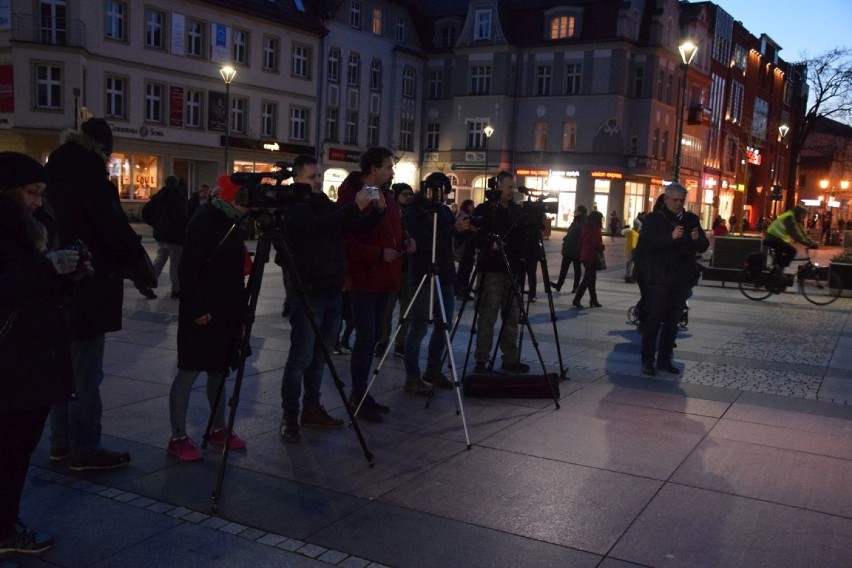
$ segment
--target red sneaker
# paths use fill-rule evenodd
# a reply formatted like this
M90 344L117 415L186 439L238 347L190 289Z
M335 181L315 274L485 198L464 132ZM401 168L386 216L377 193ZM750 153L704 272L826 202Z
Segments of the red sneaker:
M220 429L212 431L208 441L217 447L223 447L227 436L227 428L220 428ZM230 440L229 449L233 450L236 449L242 449L246 447L247 443L234 432L232 432Z
M188 437L184 437L179 439L170 439L167 450L168 454L179 459L186 461L195 461L202 458L202 453L194 441Z

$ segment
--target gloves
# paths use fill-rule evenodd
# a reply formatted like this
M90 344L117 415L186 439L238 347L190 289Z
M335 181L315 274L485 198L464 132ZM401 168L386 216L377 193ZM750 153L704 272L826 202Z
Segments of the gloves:
M52 262L54 268L59 275L63 275L71 273L77 269L79 261L79 252L76 250L55 250L45 254L45 257Z

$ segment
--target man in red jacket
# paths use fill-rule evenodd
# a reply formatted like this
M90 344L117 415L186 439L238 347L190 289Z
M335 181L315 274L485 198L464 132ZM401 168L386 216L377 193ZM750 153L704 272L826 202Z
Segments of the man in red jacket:
M339 187L338 206L342 208L355 200L355 196L363 187L378 187L377 196L364 213L375 207L385 211L379 224L367 232L348 232L346 239L347 267L344 290L349 291L356 338L350 361L351 381L351 403L354 409L361 405L359 416L370 422L382 422L382 414L389 412L389 407L380 404L366 394L369 374L376 342L379 337L389 294L400 289L402 270L402 255L414 253L415 242L405 236L399 211L389 187L394 174L392 151L382 147L371 147L362 153L360 160L360 171L351 173Z

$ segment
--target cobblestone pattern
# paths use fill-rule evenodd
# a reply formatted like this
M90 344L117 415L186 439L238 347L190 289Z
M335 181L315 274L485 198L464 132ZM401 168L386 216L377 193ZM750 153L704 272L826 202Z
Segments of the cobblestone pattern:
M822 380L822 376L801 373L755 368L749 368L709 362L703 362L694 367L687 370L682 377L681 382L751 391L799 398L816 399Z

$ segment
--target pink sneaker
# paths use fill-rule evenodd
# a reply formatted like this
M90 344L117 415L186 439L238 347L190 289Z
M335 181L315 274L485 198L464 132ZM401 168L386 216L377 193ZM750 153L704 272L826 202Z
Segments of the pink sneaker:
M227 436L227 428L221 428L211 432L209 439L210 443L217 447L223 447ZM238 449L242 449L246 447L247 443L234 432L232 432L230 440L229 449L233 450Z
M168 454L181 460L188 461L195 461L202 458L202 453L194 441L188 437L184 437L179 439L170 439L167 450Z

